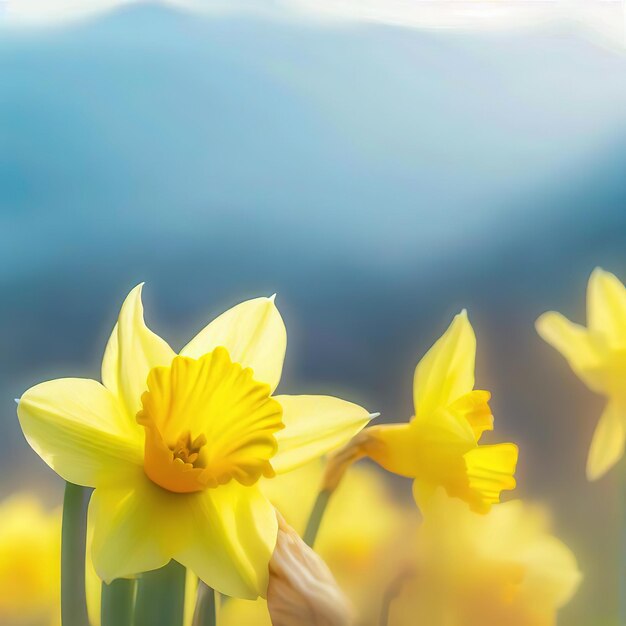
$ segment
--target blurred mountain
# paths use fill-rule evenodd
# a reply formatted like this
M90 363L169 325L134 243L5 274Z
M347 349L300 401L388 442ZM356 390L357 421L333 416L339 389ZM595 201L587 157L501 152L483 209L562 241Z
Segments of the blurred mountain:
M588 581L563 623L585 626L609 609L616 593L603 596L616 561L613 536L603 525L617 515L612 479L590 487L583 478L586 449L601 403L572 378L563 361L538 340L532 326L537 314L554 307L583 322L585 281L597 263L626 278L626 58L559 30L509 35L430 32L382 26L342 25L248 16L202 17L146 4L118 11L94 21L48 31L2 31L0 50L0 398L6 415L0 430L6 444L0 465L4 493L18 483L50 485L50 475L26 447L14 417L13 398L29 385L51 376L79 375L97 377L102 348L125 293L145 279L148 322L178 347L213 315L242 298L276 292L291 336L283 390L339 392L383 412L383 419L404 419L410 415L412 367L460 308L467 306L479 336L478 385L493 390L497 429L492 440L513 439L521 443L520 494L547 500L556 512L560 532L578 552Z

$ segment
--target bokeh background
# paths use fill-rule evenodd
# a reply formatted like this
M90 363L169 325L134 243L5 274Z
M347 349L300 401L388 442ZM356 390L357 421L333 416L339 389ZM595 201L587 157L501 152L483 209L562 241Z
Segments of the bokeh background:
M477 386L492 389L496 428L492 441L516 440L521 446L518 496L550 506L557 534L576 552L585 580L574 601L562 612L561 625L574 626L609 624L618 598L617 573L621 467L594 485L585 481L586 452L602 405L569 371L563 359L537 337L532 323L541 312L553 308L583 322L586 279L596 264L626 279L626 54L590 40L575 29L555 26L517 31L428 30L354 21L330 22L300 15L249 13L201 15L178 8L147 4L121 8L86 21L35 29L0 28L0 482L0 497L22 487L37 491L51 503L60 501L62 484L28 448L18 427L13 399L31 384L56 376L99 376L100 357L122 300L131 287L143 280L148 323L178 348L214 315L245 298L277 292L290 340L282 391L339 392L383 413L381 420L403 420L410 416L413 365L461 308L467 307L479 339Z

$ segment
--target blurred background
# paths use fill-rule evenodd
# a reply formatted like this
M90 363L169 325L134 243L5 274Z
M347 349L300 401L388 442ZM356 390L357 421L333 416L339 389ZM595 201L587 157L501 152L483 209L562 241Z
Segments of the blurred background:
M560 356L537 337L533 325L538 314L553 308L582 323L587 275L597 264L626 280L626 57L622 49L568 23L552 22L532 29L414 28L397 20L329 19L321 12L250 10L198 13L178 6L128 5L82 21L24 28L7 22L0 28L0 364L0 497L22 487L37 491L52 504L60 501L62 484L27 447L17 423L13 399L35 382L58 376L98 377L101 354L124 296L137 283L144 280L147 322L178 349L215 314L243 299L276 292L290 337L282 392L337 392L382 413L382 421L406 420L412 413L411 380L416 362L461 308L467 307L479 339L477 386L492 390L496 429L491 441L515 440L521 447L518 496L550 506L557 535L575 551L586 580L559 622L571 626L609 623L617 601L617 538L620 514L618 469L594 485L584 475L587 449L603 403L576 379Z

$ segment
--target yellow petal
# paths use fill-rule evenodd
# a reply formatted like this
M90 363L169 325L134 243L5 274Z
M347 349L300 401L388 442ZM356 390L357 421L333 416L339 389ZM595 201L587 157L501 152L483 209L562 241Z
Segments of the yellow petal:
M89 507L89 523L93 529L92 552L93 565L99 577L109 584L115 578L132 576L161 567L168 563L181 542L185 540L184 513L185 496L171 493L154 485L144 474L141 468L122 483L111 487L95 488Z
M463 475L464 464L461 456L476 445L474 432L468 420L455 414L450 410L438 410L427 420L414 419L408 424L389 424L373 426L365 431L366 440L362 447L365 453L385 469L397 474L440 485L450 474Z
M373 426L365 431L367 439L363 446L364 452L373 460L386 470L407 477L416 477L420 472L422 461L419 457L421 442L414 429L408 424L389 424Z
M234 482L188 497L185 513L190 522L187 528L187 542L174 554L177 560L192 570L208 585L223 594L245 599L253 599L266 594L269 574L269 561L275 546L278 528L275 510L257 486L244 487Z
M89 522L93 527L92 557L97 574L107 582L119 577L128 577L158 568L175 559L193 571L199 578L221 593L244 598L255 598L267 591L268 565L276 541L277 523L274 509L257 487L243 487L234 481L226 485L192 494L173 493L156 486L139 470L122 484L96 489L90 503Z
M181 355L198 358L220 346L226 347L232 360L252 369L256 380L270 385L272 391L278 386L281 375L287 341L285 325L273 299L262 297L246 301L230 309L214 320L194 337L181 351Z
M414 396L415 414L417 418L427 417L437 409L445 407L455 400L473 389L476 343L474 332L464 310L455 317L449 328L420 361L415 371L414 382Z
M555 537L546 535L538 538L524 549L523 555L525 570L522 592L529 605L532 602L541 606L551 606L557 609L567 604L576 592L582 579L575 556L568 547Z
M587 476L589 480L595 480L601 477L619 461L623 455L626 436L626 408L625 403L614 400L610 400L605 409L595 430L592 441L587 463Z
M233 599L224 603L221 608L219 618L220 626L272 626L271 620L266 600L260 599L253 601Z
M591 331L605 336L610 346L614 348L621 348L626 347L626 289L616 276L597 267L592 273L589 280L587 292L587 305L588 325Z
M274 398L283 406L283 421L285 428L275 434L278 444L278 452L271 462L276 472L288 471L325 454L345 444L363 428L372 417L365 409L353 403L329 396L301 395L281 395Z
M115 480L133 464L141 466L143 459L142 441L129 433L128 422L114 395L99 383L93 380L68 378L55 380L39 384L25 392L19 402L18 415L22 429L29 444L49 466L66 480L84 486L95 486Z
M170 365L175 354L168 344L145 326L141 296L143 284L140 284L131 291L122 305L118 320L106 347L102 364L102 379L105 386L118 397L126 410L129 422L135 426L135 416L141 408L141 395L147 389L146 384L148 373L153 367ZM142 435L141 428L138 433Z
M499 502L501 491L514 489L516 485L514 475L518 457L518 447L513 444L505 443L501 444L479 446L464 455L467 469L468 485L469 493L464 497L475 511L483 513L488 511L492 505Z
M588 331L582 326L573 323L558 312L548 312L539 317L536 323L536 328L539 335L549 344L562 354L568 362L573 371L592 389L600 391L606 386L603 382L603 376L598 370L601 363L601 356L592 340Z

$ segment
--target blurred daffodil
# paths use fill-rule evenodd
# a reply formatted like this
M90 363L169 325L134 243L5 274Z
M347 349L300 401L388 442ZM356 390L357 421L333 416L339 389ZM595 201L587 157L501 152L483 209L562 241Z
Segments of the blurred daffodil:
M478 445L484 430L493 430L493 417L488 403L490 392L474 389L476 338L465 311L457 315L445 333L431 348L418 364L414 376L414 399L415 415L409 423L374 426L362 432L335 459L340 466L343 457L347 459L367 455L389 471L414 479L414 495L417 503L423 509L438 486L443 486L449 495L464 500L477 512L486 513L494 503L499 501L501 491L513 489L516 483L514 477L518 453L517 446L510 443L490 445Z
M544 313L537 321L536 326L541 337L560 352L567 360L571 368L590 389L605 396L608 400L593 437L587 462L587 476L591 481L600 478L623 456L626 437L626 289L616 276L597 267L590 276L587 291L587 327L573 323L557 312Z
M412 626L416 623L442 626L555 626L557 610L568 602L576 591L581 578L574 555L561 541L549 534L546 516L541 510L524 505L521 501L511 501L494 508L488 516L477 515L439 490L432 499L428 515L418 530L416 545L415 575L405 581L398 596L391 603L389 626Z
M360 626L373 626L378 624L382 595L381 591L396 574L398 566L406 557L406 538L418 522L415 508L399 504L392 495L380 471L375 467L358 464L342 480L328 505L315 545L316 550L330 568L340 588L346 593L354 608L354 623ZM315 461L298 470L262 483L262 488L288 522L299 532L303 532L324 473L323 463ZM237 626L241 624L260 626L271 626L266 601L260 600L255 602L236 600L227 602L222 608L220 622L222 626Z
M144 323L140 284L127 296L103 357L102 383L84 379L61 379L42 383L28 390L19 401L18 416L28 442L44 461L67 481L95 488L88 510L93 529L92 557L97 574L106 581L156 569L175 559L195 572L206 584L228 595L251 598L267 593L268 563L276 542L277 524L274 509L259 487L259 479L288 471L346 442L368 423L369 412L354 404L328 396L272 396L280 379L286 346L286 329L272 298L259 298L237 305L210 323L177 355L165 341L149 330Z
M46 511L37 499L28 494L18 494L0 503L0 623L15 626L57 626L60 622L60 548L61 510Z

